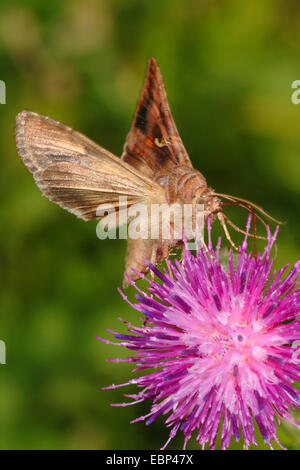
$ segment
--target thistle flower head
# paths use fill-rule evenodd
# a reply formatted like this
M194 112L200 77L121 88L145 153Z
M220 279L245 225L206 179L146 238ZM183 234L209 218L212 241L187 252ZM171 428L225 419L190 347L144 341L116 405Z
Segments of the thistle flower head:
M272 449L272 441L279 443L275 427L283 418L300 427L291 412L300 405L300 393L292 384L299 379L299 363L295 346L300 338L300 290L297 286L300 269L300 261L287 273L288 265L277 272L273 269L270 252L278 231L272 237L269 231L268 243L263 253L254 257L251 253L247 254L247 235L242 243L235 268L231 251L225 266L220 260L220 239L215 250L209 240L208 251L199 248L196 257L186 250L182 265L176 260L171 266L172 276L166 270L162 273L149 263L158 280L149 282L149 292L143 292L133 283L138 291L136 296L138 303L132 304L123 296L136 310L145 316L147 323L139 327L126 323L130 334L119 334L110 330L120 342L114 343L135 351L135 355L125 359L135 365L133 372L147 371L147 374L129 380L127 384L115 385L105 388L114 388L135 383L140 390L136 395L127 395L132 401L114 406L124 406L152 399L152 406L149 413L132 421L145 420L147 426L161 415L166 415L166 424L170 429L169 438L163 449L180 430L184 435L184 447L193 434L200 445L214 448L218 432L220 436L222 450L229 447L232 435L235 440L243 439L245 448L255 443L255 421L264 440ZM250 222L249 218L247 228L248 233Z

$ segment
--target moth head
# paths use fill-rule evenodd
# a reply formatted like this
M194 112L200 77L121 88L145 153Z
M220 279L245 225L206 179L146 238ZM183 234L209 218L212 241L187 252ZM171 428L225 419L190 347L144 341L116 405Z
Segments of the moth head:
M218 213L222 211L222 203L218 196L216 196L215 192L210 188L206 188L206 190L201 192L200 194L196 194L193 199L192 202L196 212L203 211L204 220L206 223L208 216L212 221L216 217Z

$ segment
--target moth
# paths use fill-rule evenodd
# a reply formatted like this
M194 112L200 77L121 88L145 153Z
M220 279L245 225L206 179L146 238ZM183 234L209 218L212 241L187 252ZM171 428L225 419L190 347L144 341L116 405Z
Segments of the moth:
M37 185L47 198L85 221L97 218L97 208L102 204L108 204L120 212L126 210L133 204L140 203L149 206L153 204L200 204L204 205L204 220L218 218L231 245L236 248L228 232L226 221L234 228L241 232L223 212L223 199L242 206L248 210L256 210L267 215L261 208L243 199L215 192L207 183L202 173L194 168L177 130L169 106L159 67L154 59L150 57L146 78L121 158L117 157L82 134L50 118L28 111L23 111L18 114L16 120L16 145L21 159L32 174ZM124 287L128 286L131 280L139 280L139 273L146 274L149 270L146 259L154 265L167 258L174 247L183 248L183 240L171 238L167 240L160 238L156 239L129 239L125 265ZM126 204L122 206L119 199L126 195Z

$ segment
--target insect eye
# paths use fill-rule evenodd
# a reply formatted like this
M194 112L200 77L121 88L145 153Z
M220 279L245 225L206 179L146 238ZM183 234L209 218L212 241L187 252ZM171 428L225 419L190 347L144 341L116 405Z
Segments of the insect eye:
M194 202L195 205L200 205L204 204L204 201L202 197L196 196L198 197L195 197L193 202Z

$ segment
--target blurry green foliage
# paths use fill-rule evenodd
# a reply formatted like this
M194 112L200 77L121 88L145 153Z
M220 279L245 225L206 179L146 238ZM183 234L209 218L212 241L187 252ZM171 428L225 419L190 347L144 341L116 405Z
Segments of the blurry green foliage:
M118 315L135 323L137 316L120 298L116 289L121 283L126 245L124 241L99 241L95 234L96 223L85 224L43 198L16 153L14 138L15 115L24 108L53 117L81 131L114 153L120 156L144 78L148 56L153 55L160 64L175 120L194 164L207 177L208 183L218 191L242 196L256 202L284 221L278 240L277 266L295 262L299 255L299 209L300 107L291 103L291 83L300 77L300 3L296 0L163 0L75 0L46 2L42 0L0 0L0 79L5 81L7 89L7 105L0 105L1 170L0 175L1 223L0 238L0 286L1 338L7 344L7 364L0 366L0 449L128 449L159 448L168 437L162 419L147 427L142 423L130 425L130 420L148 411L150 403L127 408L111 408L108 403L122 401L122 391L101 391L101 386L126 381L130 374L130 366L105 362L105 357L125 357L126 351L96 341L96 335L110 337L105 328L120 329ZM299 448L299 432L284 424L278 432L283 444L290 448ZM241 209L235 208L230 212L235 221L243 225L247 216ZM178 436L169 448L181 448L183 436ZM189 448L198 448L192 441ZM241 442L231 448L241 448Z

